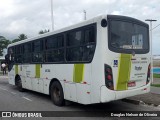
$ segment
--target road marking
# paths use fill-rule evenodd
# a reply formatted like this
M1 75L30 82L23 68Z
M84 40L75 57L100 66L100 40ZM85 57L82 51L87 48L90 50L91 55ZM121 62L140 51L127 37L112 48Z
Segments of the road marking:
M29 101L33 101L32 100L26 97L21 97Z
M8 90L4 88L0 87L0 89L1 89L10 93L15 94L13 95L17 94L15 92L11 92Z
M5 91L9 91L7 89L0 87L0 89L1 89Z

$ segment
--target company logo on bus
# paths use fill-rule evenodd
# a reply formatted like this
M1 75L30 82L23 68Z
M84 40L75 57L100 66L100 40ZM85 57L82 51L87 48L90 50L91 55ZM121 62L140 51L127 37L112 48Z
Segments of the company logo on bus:
M114 66L112 67L118 67L118 60L114 60Z
M139 71L143 68L139 66L140 67L135 66L135 70Z

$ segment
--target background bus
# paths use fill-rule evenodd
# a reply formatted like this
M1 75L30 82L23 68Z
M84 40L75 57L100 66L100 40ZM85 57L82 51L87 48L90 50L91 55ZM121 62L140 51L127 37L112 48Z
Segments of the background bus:
M8 61L9 79L10 84L18 86L19 90L23 92L23 88L50 95L53 103L59 106L64 105L64 100L74 101L83 104L87 104L102 103L120 99L140 94L146 93L150 91L150 68L149 35L149 27L146 23L130 17L110 15L103 15L92 19L81 22L81 23L39 36L8 45L8 53L6 56L6 61Z

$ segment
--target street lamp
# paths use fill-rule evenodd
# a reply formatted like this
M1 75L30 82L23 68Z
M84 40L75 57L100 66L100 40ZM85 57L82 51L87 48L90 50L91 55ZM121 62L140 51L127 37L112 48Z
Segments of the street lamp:
M158 21L156 20L151 19L147 19L144 21L149 21L150 23L150 42L151 46L150 44L151 50L151 77L152 75L151 79L152 77L151 81L153 84L153 59L152 46L152 22Z
M86 20L86 10L83 10L84 14L84 20Z
M53 11L53 0L51 0L51 17L52 27L52 31L54 31L54 24Z

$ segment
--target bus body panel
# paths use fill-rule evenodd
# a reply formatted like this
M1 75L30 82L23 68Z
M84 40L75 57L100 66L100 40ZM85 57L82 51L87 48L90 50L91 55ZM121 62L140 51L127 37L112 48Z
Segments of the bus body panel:
M142 55L137 55L133 56L129 54L119 54L119 57L114 58L113 57L111 61L112 63L111 65L112 67L114 79L114 89L117 90L124 90L133 89L146 85L147 75L148 71L148 67L150 63L150 57ZM130 87L126 86L130 83L133 83L131 82L135 82L135 85L133 85ZM126 56L127 57L122 57L122 56ZM142 59L146 58L145 59L145 60ZM112 54L114 54L113 52Z
M147 84L147 86L142 86L142 87L130 90L116 91L109 90L105 87L107 86L102 86L101 89L101 95L102 93L101 97L101 101L102 103L109 102L115 100L117 100L133 96L147 93L150 91L150 84ZM106 93L107 91L107 95Z
M102 28L101 24L101 20L100 20L98 21L97 22L97 39L96 48L93 60L91 64L92 64L91 75L92 73L91 77L92 75L91 82L92 82L91 85L91 103L99 103L100 101L101 92L100 91L102 85L105 85L104 74L104 57L106 53L105 53L104 49L107 49L105 48L107 44L106 38L107 40L107 34L106 36L107 31L106 27L104 28ZM105 19L106 19L106 15L105 17L102 18ZM103 43L103 47L102 45Z

